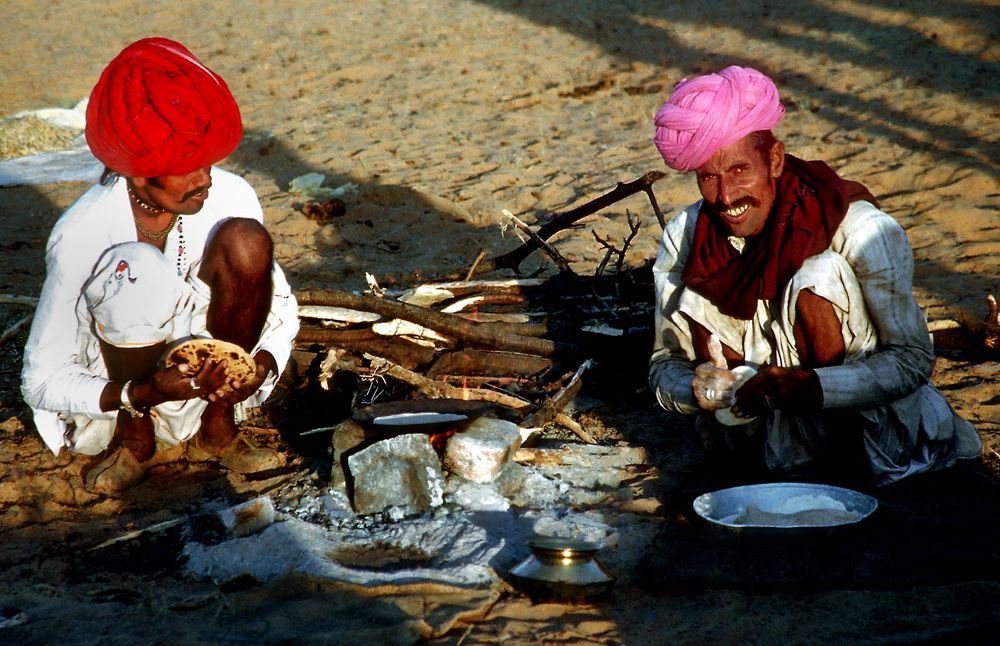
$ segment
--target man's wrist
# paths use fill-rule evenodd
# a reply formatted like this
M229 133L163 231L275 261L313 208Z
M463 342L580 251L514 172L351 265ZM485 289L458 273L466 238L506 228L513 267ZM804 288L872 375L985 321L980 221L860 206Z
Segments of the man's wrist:
M139 411L145 413L159 402L154 401L150 396L148 384L138 381L132 381L129 391L129 401Z
M129 380L124 383L120 392L120 402L119 409L124 411L134 418L143 416L148 412L148 408L143 409L135 404L131 393L134 381Z
M799 369L801 375L799 393L800 401L808 404L809 408L817 409L822 409L824 400L822 388L818 375L814 369Z

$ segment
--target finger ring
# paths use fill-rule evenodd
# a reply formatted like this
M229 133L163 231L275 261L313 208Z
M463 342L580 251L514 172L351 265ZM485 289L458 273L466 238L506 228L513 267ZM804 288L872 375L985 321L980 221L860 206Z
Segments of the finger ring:
M716 395L716 391L713 389L706 389L705 395L706 399L710 400L714 400L717 398Z
M200 390L201 388L196 382L194 377L192 377L189 381L190 388L195 391Z

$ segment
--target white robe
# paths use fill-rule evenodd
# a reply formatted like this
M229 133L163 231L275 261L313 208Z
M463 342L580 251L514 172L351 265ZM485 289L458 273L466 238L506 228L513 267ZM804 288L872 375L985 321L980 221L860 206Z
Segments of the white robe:
M701 202L694 203L666 225L654 270L657 301L654 350L650 363L650 385L663 408L685 414L700 413L691 389L695 357L690 330L683 313L718 335L725 344L737 350L752 368L767 364L791 368L799 365L793 330L797 293L806 288L835 304L847 350L845 364L817 369L826 409L845 408L856 410L866 421L863 433L866 453L877 482L888 483L918 472L949 465L956 459L978 457L982 444L972 425L955 414L939 392L929 382L935 358L925 316L912 294L913 255L904 231L894 219L867 202L853 202L826 252L807 260L775 303L759 302L754 318L747 322L724 315L705 298L684 287L680 277L690 249ZM811 462L809 435L827 433L816 416L772 410L766 421L765 462L772 469L791 470Z
M113 246L137 240L124 178L119 178L112 185L94 185L57 220L46 246L46 276L24 353L21 389L25 402L32 408L35 425L46 444L56 455L64 446L81 453L97 454L111 441L118 410L100 411L100 396L108 381L107 370L81 294L103 253ZM207 239L214 226L226 218L245 217L263 223L263 213L253 189L240 177L214 167L211 171L213 185L203 207L197 214L182 216L166 238L164 258L186 285L194 305L167 340L193 335L206 336L203 311L208 301L208 287L196 277ZM275 358L280 374L290 357L292 342L299 328L296 300L277 262L272 267L273 295L266 326L254 351L266 350ZM198 398L183 402L167 402L153 409L157 439L172 446L193 436L200 427L200 417L206 403ZM243 403L247 406L260 405L273 389L279 375L270 375L257 393Z

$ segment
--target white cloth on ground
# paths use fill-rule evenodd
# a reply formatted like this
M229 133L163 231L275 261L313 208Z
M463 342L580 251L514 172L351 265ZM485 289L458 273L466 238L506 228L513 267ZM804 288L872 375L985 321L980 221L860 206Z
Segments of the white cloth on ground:
M750 366L757 368L766 363L790 368L799 365L793 330L797 296L801 289L809 289L835 304L847 348L845 364L817 369L826 409L847 408L857 410L868 422L864 431L865 450L877 481L884 483L979 454L981 443L972 425L956 415L929 382L934 356L924 314L912 295L912 253L904 232L894 219L867 202L853 202L827 251L806 261L776 303L759 302L754 318L748 322L723 315L705 298L684 287L680 277L689 252L701 202L697 202L683 211L666 226L654 270L657 294L654 351L650 361L650 385L664 409L686 414L701 413L691 393L695 354L685 314L719 336L724 343L740 352ZM771 469L794 469L812 460L804 435L824 433L819 417L778 410L768 415L765 460Z
M102 255L112 247L137 239L124 177L111 184L93 186L57 220L46 247L46 276L24 353L21 393L33 412L35 425L46 444L56 455L64 446L79 452L96 453L105 448L113 432L117 411L100 411L100 395L109 380L82 294ZM185 325L187 335L208 336L203 315L197 314L210 297L208 286L196 277L207 240L218 223L232 217L247 217L263 223L263 213L254 191L243 179L213 166L211 193L199 213L181 217L167 237L163 256L174 275L184 282L193 302L190 322ZM298 330L297 304L281 268L275 262L272 269L273 293L271 307L262 335L253 351L266 350L273 356L281 373L290 357L292 342ZM199 419L205 403L197 399L186 402L167 402L155 408L164 424L157 424L157 439L171 445L192 437L200 427ZM259 406L271 392L279 375L270 375L259 391L243 403L247 406ZM169 336L183 337L179 329Z

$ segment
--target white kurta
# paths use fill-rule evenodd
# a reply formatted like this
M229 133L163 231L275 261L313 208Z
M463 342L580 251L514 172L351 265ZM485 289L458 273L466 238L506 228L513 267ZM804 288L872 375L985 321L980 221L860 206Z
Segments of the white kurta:
M694 203L666 225L654 270L657 301L654 350L650 363L650 385L664 409L686 414L700 413L691 389L695 357L689 328L683 313L718 335L724 343L740 352L748 365L756 368L766 363L786 367L799 366L793 331L796 298L801 289L809 289L835 304L848 352L844 364L817 369L826 409L853 408L867 421L863 433L867 454L877 481L884 483L979 454L981 443L972 425L955 415L938 391L928 383L935 359L925 316L912 294L913 255L904 231L894 219L867 202L853 202L826 252L806 261L776 303L759 302L754 319L745 321L726 316L700 295L684 287L680 277L690 249L701 202ZM769 414L766 424L765 460L770 468L792 469L812 460L803 435L825 432L817 418L778 410Z
M101 255L112 246L137 240L124 177L107 186L94 185L57 220L46 246L46 276L24 353L21 390L25 402L32 408L36 427L48 447L56 454L64 447L91 454L105 449L113 433L117 411L100 411L100 395L108 382L107 371L85 307L78 307L83 289ZM218 222L236 216L263 222L263 213L253 189L241 177L213 167L211 192L199 213L181 217L166 239L164 257L189 286L193 295L207 302L207 287L195 276L210 233ZM261 337L254 351L265 349L274 356L280 373L287 363L298 327L297 303L280 267L275 263L272 270L273 294L271 309ZM157 439L173 445L196 434L205 401L196 399L185 402L168 402L154 408ZM270 393L279 376L271 375L258 392L244 403L250 406L259 405ZM184 333L207 336L207 331L195 327L177 331L176 337ZM204 317L194 317L203 325Z

